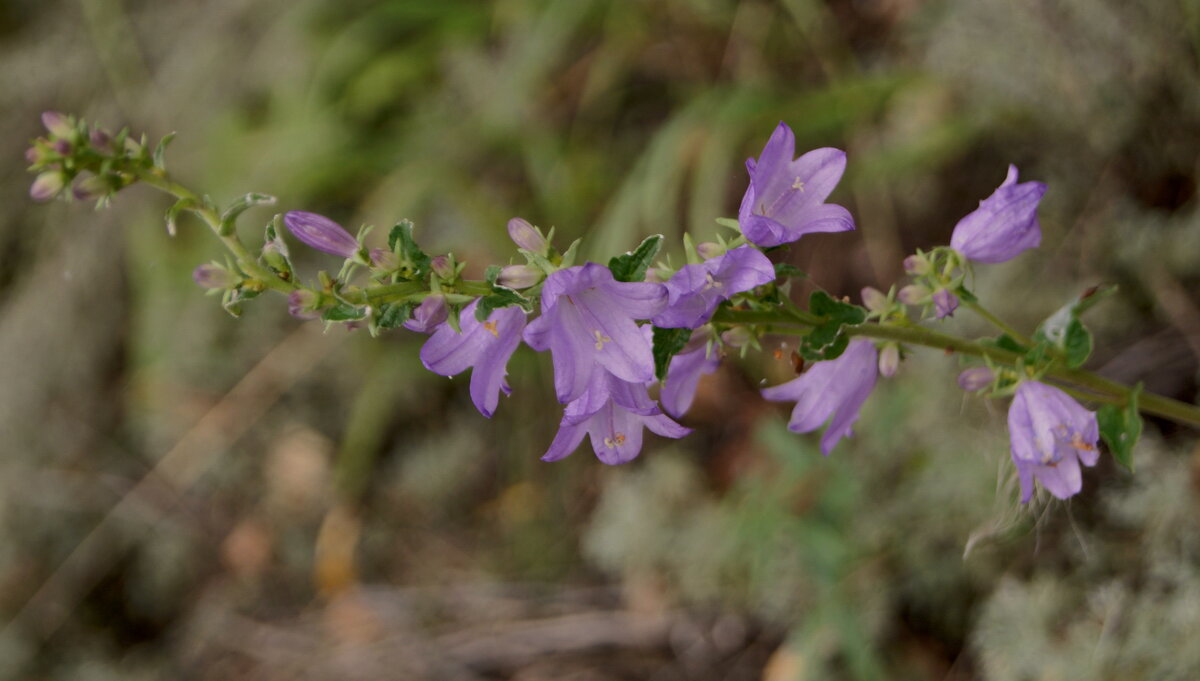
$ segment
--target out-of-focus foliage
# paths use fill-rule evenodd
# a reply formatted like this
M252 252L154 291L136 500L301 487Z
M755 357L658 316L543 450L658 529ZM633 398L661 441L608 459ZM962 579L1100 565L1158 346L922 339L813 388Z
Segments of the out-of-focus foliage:
M181 134L167 157L181 179L223 201L251 189L280 196L282 207L326 212L351 228L409 217L430 253L452 249L477 270L510 254L504 223L519 214L606 259L652 233L709 235L717 216L733 214L746 179L740 163L785 119L803 147L838 146L849 151L848 179L833 197L855 213L858 233L807 237L786 256L834 296L892 283L906 252L946 242L953 224L998 184L1009 161L1050 186L1043 209L1044 246L1007 267L979 268L978 292L1027 329L1092 283L1119 283L1121 294L1089 314L1098 345L1092 369L1194 401L1200 341L1200 236L1195 197L1200 151L1200 14L1190 2L1094 0L938 2L507 0L496 2L209 0L201 3L13 0L0 13L0 241L0 677L17 679L578 678L954 679L1197 678L1193 639L1200 626L1195 436L1153 421L1133 475L1107 462L1086 474L1084 493L1071 502L1017 506L1000 405L968 403L953 385L956 358L924 353L873 394L853 439L824 459L809 438L787 434L781 410L754 398L761 377L779 383L793 372L786 353L729 365L703 384L685 441L651 444L636 463L608 470L583 450L557 465L537 462L558 423L545 359L522 350L509 368L515 391L490 422L473 412L464 385L423 371L411 333L376 339L300 326L265 296L235 322L191 284L190 269L219 251L194 224L170 240L160 226L166 200L136 189L104 213L79 205L30 205L21 153L44 108L77 112L106 124ZM330 264L312 253L300 261L305 278ZM247 212L246 231L258 233L270 215ZM950 323L981 330L963 311Z

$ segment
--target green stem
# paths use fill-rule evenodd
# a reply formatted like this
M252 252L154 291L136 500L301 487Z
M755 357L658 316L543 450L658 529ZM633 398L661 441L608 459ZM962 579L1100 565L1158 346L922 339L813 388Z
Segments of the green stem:
M1034 344L1032 340L992 313L977 302L969 301L963 301L964 305L969 308L1019 343L1031 348Z
M1016 366L1023 357L1019 354L918 326L897 326L889 324L867 324L845 329L848 335L929 347L962 354L986 358L998 364ZM1121 405L1126 404L1133 388L1084 370L1052 366L1045 375L1082 398ZM1139 396L1138 405L1141 411L1200 428L1200 407L1152 393L1144 392ZM722 323L766 325L777 327L791 327L798 333L807 325L784 311L758 311L725 309L718 311L713 320Z
M289 293L298 287L292 282L283 280L268 269L259 264L235 233L223 234L220 216L199 196L187 188L163 175L151 170L139 173L139 180L181 200L187 200L192 206L189 210L202 219L236 259L239 268L245 273L269 288L285 293Z

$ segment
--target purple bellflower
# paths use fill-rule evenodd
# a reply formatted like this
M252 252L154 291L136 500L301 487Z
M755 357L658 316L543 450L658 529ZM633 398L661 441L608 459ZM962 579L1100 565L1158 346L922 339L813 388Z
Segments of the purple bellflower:
M593 373L587 388L578 398L567 405L558 432L541 460L556 461L569 455L579 446L585 435L590 435L593 450L602 463L612 465L625 463L637 457L642 447L644 427L664 437L680 438L690 433L691 429L681 426L665 415L649 397L644 384L624 381L606 372L599 371Z
M794 160L795 138L790 128L781 122L771 136L757 161L749 158L746 163L751 179L739 210L739 223L744 234L755 244L766 247L792 242L809 233L854 230L854 220L843 206L823 203L843 175L846 164L845 152L832 148L822 148L810 151Z
M1010 165L1006 179L976 210L964 217L957 223L952 234L950 246L968 259L979 262L993 264L1007 261L1027 249L1040 245L1041 235L1037 214L1038 205L1047 188L1042 182L1017 183L1018 173L1016 166Z
M1096 415L1084 408L1062 390L1036 381L1025 381L1018 387L1008 414L1012 458L1017 467L1022 493L1022 503L1028 502L1033 492L1033 479L1038 479L1046 490L1059 499L1066 499L1082 490L1081 464L1091 467L1097 463L1099 430Z
M666 284L669 298L667 308L653 318L654 325L666 328L697 328L709 320L718 304L736 294L773 281L775 277L774 267L768 258L755 248L747 245L729 251L702 263L684 266L672 276Z
M511 389L506 380L506 365L520 343L526 317L524 311L517 307L506 307L492 311L487 321L479 322L475 316L478 299L467 305L460 316L461 333L457 332L447 323L441 323L420 351L421 361L427 369L440 375L451 376L473 367L470 385L471 398L478 411L490 419L498 406L499 393L511 394Z
M593 382L593 373L605 371L624 381L642 384L655 380L654 363L650 342L634 321L649 319L662 311L668 300L666 287L661 283L638 282L617 282L608 268L593 263L553 272L544 282L541 300L542 314L525 328L524 341L538 351L551 350L554 367L556 395L563 404L577 400Z
M360 251L361 246L356 239L337 223L321 215L303 211L289 211L284 216L284 223L292 234L303 243L314 249L345 258L353 257Z
M877 352L871 340L859 338L851 341L843 354L834 360L818 362L804 374L790 382L763 390L762 395L770 401L796 401L788 426L789 430L799 433L810 432L820 427L832 417L832 421L821 439L821 452L827 456L842 437L852 435L851 427L857 419L861 408L876 383Z
M718 351L707 342L708 333L696 333L685 348L671 359L660 396L660 402L665 412L676 418L681 418L691 407L702 375L711 374L717 370L720 362Z

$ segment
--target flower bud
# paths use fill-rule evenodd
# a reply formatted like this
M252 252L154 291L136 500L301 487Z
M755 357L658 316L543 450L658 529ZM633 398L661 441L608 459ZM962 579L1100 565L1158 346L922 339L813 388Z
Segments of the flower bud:
M898 300L907 305L915 305L922 304L929 299L931 292L927 287L919 285L908 285L900 289L897 295Z
M373 248L369 253L371 261L374 267L382 270L391 272L397 269L399 265L398 259L394 252L383 248Z
M719 244L712 242L702 242L695 247L698 254L706 260L725 254L726 249Z
M900 359L899 346L895 343L887 343L881 348L878 361L879 374L890 379L896 373Z
M517 216L508 221L507 227L510 238L520 249L544 255L548 247L546 241L540 232L527 221Z
M69 117L59 112L53 111L44 111L41 116L41 120L43 125L51 135L62 138L69 137L74 131L74 127Z
M750 343L753 339L753 334L745 327L738 326L722 332L720 337L722 342L727 346L734 348L740 348Z
M934 303L936 316L939 320L948 316L952 316L959 304L958 297L948 289L942 288L935 291L932 295L932 299Z
M452 281L456 275L454 263L449 255L439 255L431 258L430 265L431 270L440 278L445 281Z
M358 241L339 225L328 218L314 213L302 211L289 211L284 216L284 223L292 234L303 243L314 249L345 258L350 258L356 255L360 249Z
M89 176L77 178L72 187L72 195L76 200L85 201L95 200L104 196L110 192L111 187L107 179L102 176Z
M983 366L979 366L966 369L960 373L957 379L958 384L961 389L968 392L975 392L983 389L991 385L996 377L990 368Z
M70 142L64 139L58 139L53 142L51 146L58 155L65 157L70 156L72 151L72 146Z
M65 177L63 173L59 171L50 171L38 175L30 189L30 195L33 200L38 201L47 201L52 199L60 193L64 187L65 183Z
M240 278L225 268L219 265L210 263L197 266L193 271L192 276L195 283L203 288L213 290L225 290L233 288L239 283Z
M274 271L281 273L288 273L292 272L289 260L289 254L286 247L282 240L277 238L264 244L260 254L263 262Z
M95 129L90 132L89 137L89 142L93 148L102 151L109 151L111 148L111 137L106 131L99 129Z
M522 289L530 287L538 283L541 277L540 271L527 265L512 265L503 267L495 282L501 286L513 289Z
M872 287L866 287L861 290L861 295L863 303L867 309L873 312L882 312L887 308L888 304L887 296L876 288Z
M320 302L320 295L312 290L306 289L297 289L288 294L288 313L297 319L308 320L319 318L320 314L317 308Z
M932 265L925 256L914 254L906 257L903 262L904 269L909 274L918 276L928 274L932 269Z
M422 302L413 312L411 318L404 323L404 327L410 330L422 333L432 333L438 325L442 324L448 318L448 310L444 296L437 294L433 294L426 297Z
M36 147L28 147L25 152L25 159L31 164L37 164L41 159L41 154Z

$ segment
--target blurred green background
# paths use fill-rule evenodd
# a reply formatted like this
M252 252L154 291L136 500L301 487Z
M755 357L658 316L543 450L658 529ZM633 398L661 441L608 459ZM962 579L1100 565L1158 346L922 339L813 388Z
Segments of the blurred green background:
M510 256L504 221L519 214L604 258L655 232L711 238L714 217L734 214L746 180L741 160L757 153L779 119L794 128L801 149L832 145L848 150L849 171L833 197L857 216L857 233L805 237L786 256L839 296L895 282L905 253L946 242L953 224L1001 182L1008 162L1051 187L1042 205L1043 247L1006 266L979 268L980 296L1026 329L1091 284L1119 283L1121 295L1089 315L1099 348L1089 367L1194 402L1200 332L1200 227L1195 196L1200 150L1200 6L1192 0L832 0L500 0L204 0L3 0L0 12L0 542L0 679L214 679L660 679L1200 679L1200 456L1194 432L1151 420L1132 475L1103 459L1072 502L1017 504L1001 405L966 400L953 384L958 359L923 351L873 394L854 438L823 459L813 437L788 434L785 408L755 399L758 381L786 379L791 363L766 356L728 364L703 385L684 441L652 440L635 463L608 469L585 448L556 465L537 461L558 426L548 359L523 349L510 366L515 392L489 422L471 409L464 379L446 380L421 369L415 333L372 338L291 320L279 299L260 298L236 321L190 282L191 267L221 254L203 226L187 222L174 240L161 227L168 200L141 187L122 194L110 210L30 203L22 154L45 108L77 113L110 126L181 134L167 157L177 178L222 202L253 190L354 225L412 218L427 251L453 250L477 269ZM262 208L242 220L250 237L271 217ZM963 313L949 324L966 333L985 330ZM302 264L308 274L331 264L313 256Z

